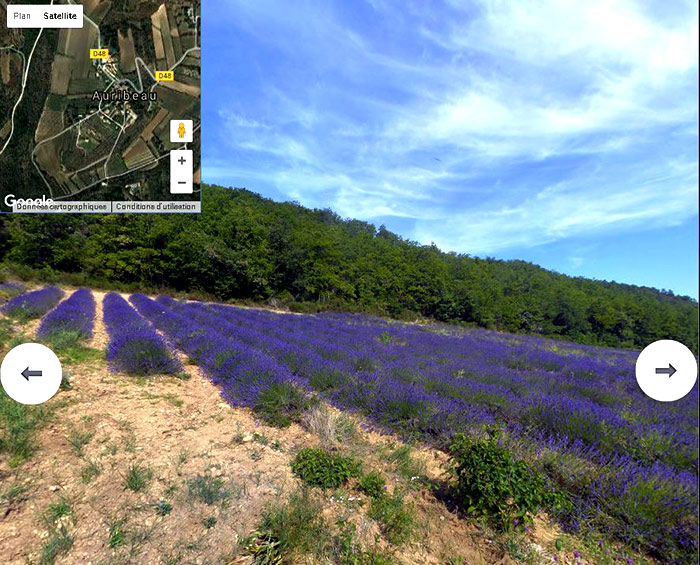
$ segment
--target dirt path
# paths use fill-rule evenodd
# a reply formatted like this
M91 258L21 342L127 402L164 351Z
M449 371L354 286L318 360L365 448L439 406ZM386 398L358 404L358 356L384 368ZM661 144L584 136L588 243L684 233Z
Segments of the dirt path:
M51 537L40 516L49 504L63 497L69 501L72 510L67 529L75 542L61 563L114 562L161 563L165 557L186 558L184 562L221 563L224 556L234 554L238 539L251 531L264 504L278 496L293 479L289 468L290 452L309 435L296 426L284 431L257 425L248 411L231 408L221 400L218 390L193 366L187 366L190 380L161 377L146 381L108 373L103 359L66 367L71 374L73 390L61 391L48 403L56 409L54 421L39 434L39 452L14 470L5 459L0 460L0 477L4 486L28 485L25 503L8 506L0 523L0 553L5 564L39 560L41 548ZM222 490L232 491L225 504L207 505L189 491L188 483L196 480L199 475L222 479ZM152 478L139 493L125 488L125 478L134 463L151 470ZM107 340L101 314L102 293L95 292L98 308L92 345L103 347ZM110 549L110 528L121 519L126 542ZM284 453L252 441L253 432L280 442ZM159 517L153 505L164 499L173 506L170 515ZM88 469L99 469L99 474L87 482ZM203 522L213 516L216 526L207 529Z
M299 486L288 465L298 449L318 444L320 440L296 424L282 431L259 424L248 409L234 409L222 401L218 390L194 365L185 365L190 378L160 377L143 380L108 372L103 353L64 367L71 373L72 390L62 390L47 404L55 414L38 435L38 449L34 456L13 469L5 455L0 455L0 492L19 491L19 495L0 503L0 553L4 564L38 563L54 543L63 526L73 544L56 561L72 564L247 563L249 558L237 556L237 543L254 529L266 504L284 497ZM408 494L418 513L420 528L415 542L396 553L403 563L445 563L448 558L461 556L465 563L511 563L475 529L448 511L424 489ZM381 459L395 439L360 430L354 448L356 456L365 456L367 465L391 471ZM102 320L102 292L95 292L97 313L91 346L104 352L108 338ZM428 450L420 455L426 462L428 475L438 476L440 458ZM63 500L67 502L71 512L62 518L47 517L49 506ZM348 509L329 497L327 513L331 523ZM136 492L127 488L127 477L146 476L144 486ZM220 494L224 499L207 504L206 493ZM366 531L377 533L377 524L369 524Z

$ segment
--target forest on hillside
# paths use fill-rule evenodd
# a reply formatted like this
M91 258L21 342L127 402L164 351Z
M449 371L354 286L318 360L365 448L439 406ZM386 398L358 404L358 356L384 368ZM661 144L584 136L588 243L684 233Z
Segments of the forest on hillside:
M565 338L583 343L621 347L643 347L652 341L667 338L683 342L698 353L698 302L651 288L565 276L522 261L507 261L443 252L435 246L421 245L365 222L342 218L330 210L311 210L294 203L276 203L244 189L203 186L203 214L23 215L0 216L0 258L7 272L50 280L68 272L81 284L95 284L106 288L157 289L208 295L223 300L251 300L282 305L298 311L335 310L361 311L401 318L428 317L439 321L464 323L493 329Z

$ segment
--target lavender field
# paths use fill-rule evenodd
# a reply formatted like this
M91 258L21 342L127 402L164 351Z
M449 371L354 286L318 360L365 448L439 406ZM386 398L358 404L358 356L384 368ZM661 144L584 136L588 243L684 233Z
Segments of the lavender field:
M666 563L696 563L698 514L698 389L676 403L662 403L649 399L639 389L633 374L637 351L599 348L545 339L443 325L411 325L360 315L338 314L296 315L210 303L177 301L164 295L154 299L134 293L128 301L116 293L107 293L103 302L104 322L109 338L106 355L111 370L140 375L182 372L178 349L214 382L230 405L249 407L269 423L284 425L299 418L304 399L315 393L341 409L359 413L378 429L445 450L456 433L476 434L495 425L502 430L501 441L506 448L547 476L552 488L565 494L572 503L564 510L548 509L564 530L573 533L601 533ZM39 334L57 325L91 335L94 303L91 293L82 288L42 319ZM60 290L51 287L14 298L14 302L45 307L60 298Z
M359 412L381 428L443 448L456 431L474 431L493 423L505 429L504 441L518 455L528 459L548 475L555 487L569 494L574 508L556 517L568 531L601 530L664 561L687 561L697 551L697 391L676 403L660 403L647 398L638 388L633 372L637 352L605 349L535 338L442 326L421 326L393 323L365 316L334 314L303 316L193 302L181 303L165 296L154 300L138 293L130 298L138 311L212 378L230 404L257 407L276 400L278 410L294 409L292 388L318 392L338 407Z

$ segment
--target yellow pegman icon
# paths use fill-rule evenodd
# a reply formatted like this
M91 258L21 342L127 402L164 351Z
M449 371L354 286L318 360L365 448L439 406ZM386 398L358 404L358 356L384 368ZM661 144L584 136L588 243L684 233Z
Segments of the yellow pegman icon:
M185 127L183 123L180 123L177 132L180 138L184 138L186 132Z

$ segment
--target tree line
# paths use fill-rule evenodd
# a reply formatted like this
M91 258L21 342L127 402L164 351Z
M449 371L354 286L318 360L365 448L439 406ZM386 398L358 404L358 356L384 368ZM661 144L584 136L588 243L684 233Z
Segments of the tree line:
M298 311L337 310L361 311L406 319L420 316L446 322L458 322L499 330L560 337L583 343L621 347L642 347L654 340L668 338L683 342L696 352L698 347L698 303L693 299L649 288L562 275L523 261L507 261L443 252L434 245L421 245L363 221L342 218L330 210L311 210L294 203L276 203L246 190L204 185L202 214L18 215L0 217L0 258L5 264L52 272L79 274L85 282L98 281L103 285L129 285L135 289L164 289L211 296L223 300L249 300L279 304Z

